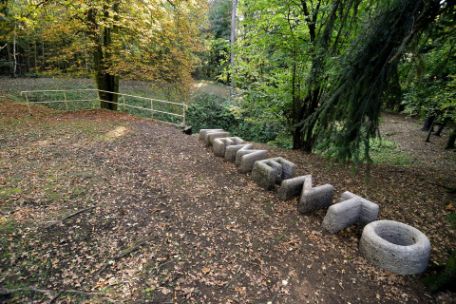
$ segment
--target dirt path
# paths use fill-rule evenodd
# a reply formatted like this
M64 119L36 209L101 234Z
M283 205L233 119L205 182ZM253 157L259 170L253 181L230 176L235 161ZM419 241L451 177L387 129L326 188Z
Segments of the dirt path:
M433 169L448 174L456 175L456 151L452 150L444 150L448 138L450 130L446 127L441 136L431 136L431 141L427 143L425 140L427 136L427 132L421 131L422 123L414 118L407 117L403 115L391 114L382 114L381 133L384 139L391 140L398 144L401 150L412 156L415 161L417 166Z
M328 235L321 229L322 211L308 217L296 212L296 201L280 202L274 192L266 192L256 186L249 176L238 173L234 165L214 156L196 137L184 135L171 126L102 111L71 114L51 114L43 110L32 118L25 116L19 106L4 101L0 106L0 236L0 287L10 289L31 286L53 291L48 295L39 292L17 293L8 301L19 303L33 298L47 302L60 290L84 290L86 294L60 293L54 302L77 302L89 297L91 302L162 303L418 303L450 302L451 294L430 295L417 278L396 276L372 266L360 256L357 248L360 230L352 227L336 235ZM381 206L381 217L403 221L419 228L429 236L434 246L432 260L436 262L446 260L448 248L455 248L455 233L444 219L449 212L445 209L451 197L439 186L428 187L435 177L417 169L398 170L393 167L375 167L369 179L364 173L356 175L348 168L333 164L315 156L304 156L299 152L270 149L272 155L280 155L298 163L300 173L313 173L317 184L331 182L339 193L348 190L378 202Z

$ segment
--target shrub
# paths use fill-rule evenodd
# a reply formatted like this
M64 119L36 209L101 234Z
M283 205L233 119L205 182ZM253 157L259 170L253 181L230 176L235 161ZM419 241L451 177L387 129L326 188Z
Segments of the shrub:
M193 127L194 132L198 132L200 129L209 128L220 128L235 133L238 123L238 121L233 113L230 109L228 102L226 99L216 95L205 93L201 93L194 96L186 114L187 123Z
M187 112L187 123L193 127L193 131L197 133L200 129L209 128L220 128L230 132L234 136L238 136L248 141L267 143L271 143L278 146L287 148L291 147L290 141L285 133L286 128L282 122L277 120L271 119L261 118L261 113L255 112L251 109L247 107L233 105L226 99L217 95L205 93L201 93L194 96Z

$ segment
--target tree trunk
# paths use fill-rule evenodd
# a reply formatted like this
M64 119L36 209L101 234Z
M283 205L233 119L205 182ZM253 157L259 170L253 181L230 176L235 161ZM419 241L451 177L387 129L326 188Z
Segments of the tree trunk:
M434 134L435 136L439 136L440 138L441 134L441 133L444 129L448 121L449 120L445 119L439 124L438 123L438 128L436 132Z
M45 47L44 40L42 40L41 43L41 69L44 69L45 67L45 59L46 61L45 54Z
M231 27L230 44L230 76L229 74L230 82L230 97L234 96L235 90L234 70L235 62L235 55L234 50L236 38L236 28L237 12L237 8L238 0L233 0L232 3Z
M16 78L17 74L17 39L16 35L17 35L16 29L16 25L14 26L13 39L13 67L12 74L13 78Z
M38 75L37 60L37 46L36 39L34 39L34 72L36 77Z
M432 113L427 116L424 122L423 126L421 130L424 131L429 131L433 125L434 121L436 118L435 114Z
M294 60L292 66L292 76L291 80L292 92L292 106L291 121L292 125L291 127L293 143L292 149L301 149L303 144L303 136L299 123L301 119L302 115L303 106L303 102L299 95L296 84L297 78L297 69L296 56L294 56Z
M108 71L107 72L105 60L106 60L104 51L103 53L103 48L109 47L111 40L111 34L109 29L105 28L103 37L96 47L96 50L94 54L94 62L96 74L96 80L98 91L99 89L100 107L102 108L117 111L118 94L112 94L114 93L118 93L119 89L119 78Z
M116 75L109 71L109 52L112 45L112 30L115 30L115 26L111 27L104 25L103 29L97 23L96 16L97 12L93 9L88 12L88 20L93 30L93 39L95 43L95 49L93 55L95 74L99 98L100 98L100 107L102 108L116 111L117 109L118 96L119 86L119 77ZM112 7L113 11L117 12L119 8L119 2L115 2ZM103 13L105 17L109 16L108 7L105 7Z
M304 134L302 150L307 153L311 153L315 142L315 136L313 133L315 122L307 120L306 125L305 132ZM318 86L308 94L305 104L306 104L306 119L318 109L318 104L320 96L320 87Z
M456 127L454 127L452 132L451 132L446 146L445 149L455 149L456 133Z
M321 37L317 39L314 32L313 24L316 20L310 24L308 24L311 35L311 41L314 46L314 51L310 73L307 80L307 94L303 102L299 111L300 115L298 124L306 123L304 128L300 128L302 142L298 147L308 153L312 152L315 141L315 136L313 132L315 122L308 120L316 110L322 93L321 80L322 82L325 69L325 56L330 53L329 48L331 37L336 19L338 10L341 3L337 0L333 4ZM305 1L302 1L304 14L308 17L309 13L305 5ZM297 134L295 139L298 139Z
M402 92L400 84L400 79L398 69L398 63L396 63L392 69L391 73L391 77L389 81L389 86L386 97L387 97L386 107L390 110L396 112L400 112L404 110L404 105L401 104L402 98Z
M100 107L106 109L117 111L118 94L113 94L119 92L119 78L106 72L101 70L102 71L96 70L96 77L97 87L99 91L98 93L100 100Z
M430 138L433 130L435 120L433 120L428 130L428 132L427 137L425 141L428 142L430 142Z

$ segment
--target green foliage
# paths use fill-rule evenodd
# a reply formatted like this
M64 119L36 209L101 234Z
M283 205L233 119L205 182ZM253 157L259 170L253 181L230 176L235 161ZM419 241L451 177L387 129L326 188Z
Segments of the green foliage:
M281 126L273 122L270 123L262 121L258 121L253 119L248 119L240 122L238 126L234 131L233 134L237 135L248 141L267 143L270 142L274 142L277 138L278 134L280 134ZM282 143L279 139L274 144L279 145Z
M452 228L452 229L456 229L456 213L454 212L447 215L447 220L450 224Z
M231 17L231 13L232 3L230 0L215 0L211 2L209 10L209 17L210 31L216 39L221 38L228 40L230 36Z
M427 276L423 279L425 283L432 292L435 292L445 290L450 290L455 291L456 289L454 283L456 280L456 251L453 251L449 258L447 262L443 267L439 267L436 273Z
M221 82L226 82L225 72L228 68L229 56L229 40L222 38L213 38L215 39L208 38L207 45L208 43L208 51L204 52L200 54L200 58L201 62L199 66L193 74L198 78L208 79L212 79L217 80Z
M3 250L0 251L0 262L7 259L11 256L11 252L7 251L7 247L9 240L9 239L15 230L16 228L16 222L15 222L11 220L7 220L3 217L0 217L0 246Z
M237 100L238 108L237 116L240 121L236 134L247 140L266 143L273 141L280 135L288 134L287 131L287 125L285 117L283 115L283 100L272 93L270 95L262 94L258 91L254 90L241 99Z
M4 189L0 189L0 199L7 199L11 196L21 193L23 191L19 188L2 188Z
M425 33L403 60L401 67L402 85L404 92L404 98L403 102L406 107L407 113L424 117L432 112L439 112L440 120L449 119L456 122L456 63L455 48L456 38L455 31L448 19L454 18L455 13L445 13L440 16L436 25Z
M204 93L201 93L194 96L192 102L188 108L186 116L187 120L187 123L193 127L194 132L198 132L200 129L207 128L221 128L230 131L237 129L238 121L234 114L230 109L229 105L225 99L216 95Z
M258 109L252 112L249 108L241 107L230 102L226 99L212 94L201 93L194 96L193 100L188 109L187 114L187 124L192 125L194 132L198 132L201 128L221 128L229 131L232 135L239 136L246 140L250 141L267 143L275 140L277 136L286 130L279 119L273 120L261 119ZM280 139L276 143L281 144ZM243 106L247 105L243 102Z
M292 140L292 136L290 134L284 133L279 133L274 139L268 142L269 145L275 146L281 148L287 149L291 149L293 146Z
M407 153L400 151L396 143L388 140L383 140L379 138L372 138L369 140L370 154L370 162L377 164L385 164L399 166L408 166L412 164L413 160ZM326 142L317 144L316 148L316 152L321 155L325 157L333 159L338 160L339 146L332 144L328 144L329 140ZM355 159L352 161L356 163Z
M396 143L386 140L382 140L378 138L374 138L370 140L370 148L371 158L373 163L386 164L394 165L399 166L407 166L412 164L413 160L409 155L404 152L400 151Z
M377 136L378 132L379 118L384 95L387 90L388 83L401 56L405 47L414 34L423 30L434 18L439 6L438 1L395 0L379 7L375 17L371 19L352 46L342 58L342 68L335 78L329 95L323 102L319 110L311 117L305 121L304 127L306 132L313 132L321 138L332 138L331 142L326 140L325 143L337 147L336 154L338 159L357 162L369 161L370 138Z
M198 78L216 80L225 83L227 82L226 73L228 66L230 48L230 44L229 40L230 36L231 16L231 0L217 0L210 2L208 16L209 26L206 33L206 51L199 53L200 64L193 73L194 76Z
M454 283L456 280L456 252L454 249L450 255L445 265L435 267L434 272L424 277L423 281L428 287L433 292L435 292L447 290L456 291L456 287ZM447 219L452 229L456 229L456 213L453 212L447 215Z
M435 123L439 123L454 128L449 137L445 148L450 149L454 146L454 140L456 132L456 57L455 53L456 37L456 30L454 26L454 21L456 17L456 12L453 4L442 3L442 9L434 25L425 31L415 43L414 43L402 62L400 71L402 78L401 86L403 86L404 96L403 103L405 106L405 112L422 118L433 118Z

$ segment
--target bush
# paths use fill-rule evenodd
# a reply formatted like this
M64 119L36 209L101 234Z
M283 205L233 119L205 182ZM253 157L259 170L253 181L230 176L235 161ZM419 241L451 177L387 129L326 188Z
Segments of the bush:
M242 118L237 128L234 133L239 136L248 141L267 143L275 140L281 129L278 125L273 122L266 122L249 119L251 117L242 117Z
M220 128L234 133L239 123L234 114L230 109L228 102L226 99L216 95L205 93L201 93L195 96L194 95L192 102L188 108L186 115L187 123L192 126L194 132L199 132L200 129L209 128Z
M200 93L194 97L187 111L187 123L192 126L194 132L199 132L200 129L209 128L220 128L230 132L234 136L238 136L248 141L267 143L271 143L278 146L288 148L290 147L289 138L285 138L284 131L285 129L284 124L276 120L259 119L260 113L253 113L248 109L231 104L228 100L217 95L205 93Z

